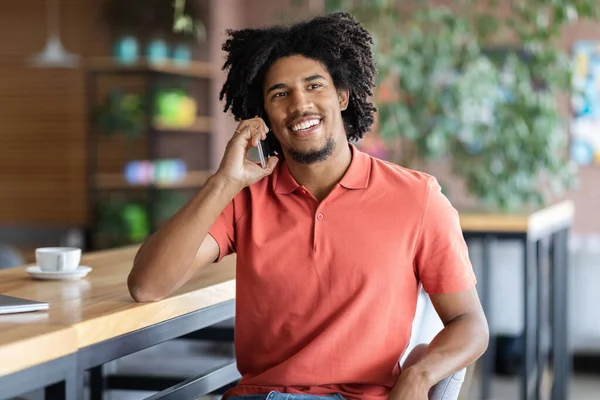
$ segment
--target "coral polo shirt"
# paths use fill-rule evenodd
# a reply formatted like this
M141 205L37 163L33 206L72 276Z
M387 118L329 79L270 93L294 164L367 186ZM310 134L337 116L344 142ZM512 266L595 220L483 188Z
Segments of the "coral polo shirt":
M237 364L242 377L238 386L227 392L225 396L266 393L273 391L322 395L339 393L349 399L385 399L396 382L400 372L398 362L409 343L420 283L429 294L458 292L473 287L476 281L459 224L458 215L441 191L435 178L369 156L350 144L352 160L347 172L326 198L320 203L292 177L285 162L281 162L271 175L240 192L226 208L209 231L220 246L219 259L233 252L237 253L235 341Z

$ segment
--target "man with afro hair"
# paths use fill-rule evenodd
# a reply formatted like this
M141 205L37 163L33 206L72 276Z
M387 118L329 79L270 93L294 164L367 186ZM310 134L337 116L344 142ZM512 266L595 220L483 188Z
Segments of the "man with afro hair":
M237 364L243 379L224 396L244 400L362 399L385 400L426 399L455 373L480 358L488 344L488 326L475 289L476 282L455 209L445 199L435 178L368 156L353 145L371 129L376 110L371 101L376 75L370 34L348 13L332 13L292 25L230 31L223 47L227 54L224 68L228 73L220 96L239 124L227 146L220 166L193 199L140 247L128 280L129 291L136 301L156 301L167 297L198 271L232 253L237 253L235 341ZM409 343L418 295L422 287L428 294L445 328L427 345L418 346L400 367L399 363ZM261 165L246 158L251 148L260 146L268 160Z

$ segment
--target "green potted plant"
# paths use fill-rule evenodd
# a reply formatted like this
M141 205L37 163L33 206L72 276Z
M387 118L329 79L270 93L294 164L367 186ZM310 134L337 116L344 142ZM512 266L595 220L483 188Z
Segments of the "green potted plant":
M185 0L174 0L173 6L174 10L174 15L172 24L168 27L175 33L190 36L195 38L198 40L202 40L206 39L206 29L204 24L199 18L200 11L199 11L197 3L189 3Z
M557 96L570 90L570 66L568 55L561 50L558 41L562 28L578 19L598 19L599 8L593 0L509 2L507 13L497 13L497 2L454 1L451 7L422 1L400 6L398 2L382 0L325 0L326 11L348 11L358 18L374 35L376 56L379 72L376 102L379 110L377 132L391 147L393 161L416 169L429 161L449 158L454 173L464 180L468 192L490 209L507 211L538 207L548 204L575 184L575 168L568 158L568 137L565 122L557 103ZM497 44L514 43L518 45L505 47L500 52L492 51Z
M133 93L126 93L121 90L112 88L108 93L104 102L97 107L96 112L96 123L99 131L108 136L115 134L121 134L126 138L131 139L140 137L142 135L145 121L144 103L141 95Z
M123 195L114 195L102 200L98 206L98 222L95 228L94 235L95 247L100 249L117 247L130 244L139 243L145 239L150 233L150 224L145 206L142 202L129 200Z

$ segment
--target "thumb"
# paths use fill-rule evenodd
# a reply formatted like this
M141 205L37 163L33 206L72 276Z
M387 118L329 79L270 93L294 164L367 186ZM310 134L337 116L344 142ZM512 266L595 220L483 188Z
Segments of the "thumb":
M268 159L266 168L263 170L265 176L270 175L274 170L279 161L279 157L275 156L272 156Z

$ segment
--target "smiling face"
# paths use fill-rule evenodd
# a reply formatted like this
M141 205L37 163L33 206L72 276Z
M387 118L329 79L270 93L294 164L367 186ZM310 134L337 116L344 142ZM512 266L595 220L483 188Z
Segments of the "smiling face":
M320 62L298 55L278 59L269 69L266 74L263 91L264 97L264 107L268 117L271 129L281 145L285 155L302 164L310 164L327 159L339 145L348 143L341 112L347 108L349 91L336 89L332 79L326 69Z

